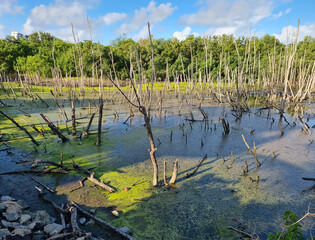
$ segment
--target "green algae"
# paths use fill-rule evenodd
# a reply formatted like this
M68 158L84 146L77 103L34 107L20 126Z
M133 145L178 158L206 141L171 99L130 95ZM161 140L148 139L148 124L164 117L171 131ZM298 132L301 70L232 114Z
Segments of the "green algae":
M168 168L167 175L171 175L173 162L176 157L180 159L179 181L175 188L167 189L151 187L152 167L147 151L148 142L141 118L137 115L130 126L122 125L114 122L111 111L116 108L110 106L104 113L106 120L104 127L110 127L102 136L102 143L101 147L95 146L96 135L92 135L87 138L69 136L70 142L62 143L56 135L51 135L49 129L46 124L41 125L40 110L55 122L59 119L59 114L49 93L50 87L43 87L44 92L38 87L32 87L32 91L39 94L51 105L47 110L43 105L37 106L28 96L20 97L16 100L9 98L3 98L6 103L22 107L31 114L30 118L13 108L4 108L15 120L24 125L41 145L36 148L38 152L37 158L59 162L61 153L63 153L64 164L71 164L72 156L76 163L95 172L97 177L116 189L116 193L111 194L94 188L92 184L86 182L86 187L70 193L78 184L76 180L68 185L57 186L57 195L67 195L69 200L74 200L91 208L99 208L96 215L118 227L129 226L137 239L207 239L233 239L235 235L225 228L232 224L231 217L239 217L243 220L256 222L261 232L266 232L277 227L278 217L274 217L274 208L277 207L277 213L285 210L298 202L297 207L300 211L304 206L305 199L295 202L291 199L298 196L296 188L288 193L286 189L290 183L274 184L274 178L268 169L264 170L265 164L259 169L254 172L254 161L244 150L241 140L239 144L232 147L241 150L235 153L236 160L234 164L228 155L231 151L227 146L233 143L238 136L252 129L248 125L233 131L230 136L222 137L220 130L200 133L201 126L195 124L193 131L187 124L183 130L189 135L187 144L178 126L176 116L171 116L172 120L167 125L161 120L153 123L154 136L162 141L157 152L159 166L162 166L163 158L167 159ZM0 117L1 124L0 128L1 134L9 138L25 137L25 133L17 129L10 121ZM8 142L11 146L28 151L34 151L34 146L28 138L17 141ZM210 153L209 157L192 178L186 179L185 174L194 168L205 152ZM243 159L247 159L252 170L247 176L242 176ZM37 134L28 124L34 123L48 133L44 137ZM121 217L117 218L112 215L108 209L102 211L103 207L107 208L112 205L120 213ZM66 93L59 101L64 104L67 112L71 112ZM213 156L218 152L228 160L224 165L219 158ZM78 108L77 114L87 115L87 109ZM268 154L259 151L259 157L263 159L267 158ZM259 184L252 182L250 178L255 179L259 175L261 180ZM87 123L83 123L77 127L79 133ZM63 122L59 120L62 132L66 133ZM173 141L168 140L171 129L173 133ZM204 148L200 147L200 138L204 139ZM160 89L164 86L160 82L155 88ZM20 92L18 83L15 89ZM122 114L121 119L125 117L129 114ZM125 108L120 109L128 113ZM271 225L267 221L274 221ZM180 85L184 89L184 83ZM124 89L128 91L128 85ZM87 92L92 89L87 88ZM266 164L275 164L271 162Z

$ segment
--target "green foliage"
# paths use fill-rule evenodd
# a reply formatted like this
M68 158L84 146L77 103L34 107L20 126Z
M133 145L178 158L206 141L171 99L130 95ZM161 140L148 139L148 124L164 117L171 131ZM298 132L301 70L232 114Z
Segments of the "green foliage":
M113 68L110 57L110 48L113 55L115 72L118 78L122 80L129 78L125 66L125 61L131 64L138 79L140 68L148 80L152 77L151 45L149 39L141 39L137 42L123 35L118 37L107 46L89 41L85 41L78 43L79 52L74 44L56 38L49 33L41 32L35 32L29 35L29 40L22 39L16 40L9 37L0 41L0 72L15 73L18 67L21 72L27 72L31 74L40 74L45 77L52 77L51 68L55 66L63 76L81 76L79 58L81 54L84 75L91 77L96 74L101 75L99 66L96 73L96 62L101 62L106 75L114 74ZM257 72L259 67L261 72L270 73L270 59L274 54L277 59L286 52L286 45L282 43L273 36L267 35L261 38L255 37L250 38L240 37L235 39L233 35L212 36L204 38L191 35L182 41L175 39L153 39L154 63L157 80L164 80L166 75L166 66L168 66L169 75L172 80L177 73L191 76L195 79L199 79L199 73L210 74L212 79L217 79L218 76L224 77L226 65L231 69L237 69L238 63L238 57L235 45L235 41L242 61L250 48L249 59L257 59L255 67ZM315 58L315 39L308 36L298 43L296 56L298 61L302 59L302 64L312 64Z
M298 215L288 210L284 213L283 221L287 229L286 230L284 233L278 231L274 234L272 233L268 236L267 240L303 240L305 239L302 234L302 232L301 225L298 223L294 224L298 219Z

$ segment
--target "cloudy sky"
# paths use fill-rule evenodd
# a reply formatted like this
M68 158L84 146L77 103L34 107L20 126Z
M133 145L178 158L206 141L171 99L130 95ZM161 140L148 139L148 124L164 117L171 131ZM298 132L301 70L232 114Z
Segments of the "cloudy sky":
M0 0L0 38L10 35L11 31L17 31L25 34L29 34L35 31L41 31L50 32L55 36L67 41L73 41L71 29L72 22L79 40L90 39L87 21L87 15L92 29L93 41L108 44L112 40L123 34L136 40L147 37L147 22L151 23L152 33L155 38L170 38L175 37L181 40L185 39L188 35L193 34L198 36L209 35L234 34L235 36L248 35L251 28L251 35L262 36L266 34L275 35L282 41L286 41L287 32L291 35L295 33L298 19L301 18L299 39L303 39L305 35L310 35L315 38L315 0L175 0L164 1L156 0L152 1L138 0L29 0Z

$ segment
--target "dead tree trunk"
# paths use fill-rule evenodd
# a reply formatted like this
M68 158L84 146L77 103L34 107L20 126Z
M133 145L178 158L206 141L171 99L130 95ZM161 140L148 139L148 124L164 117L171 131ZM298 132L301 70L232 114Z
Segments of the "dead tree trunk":
M76 135L76 125L75 114L75 110L74 101L72 101L72 117L71 115L72 119L72 134L75 135Z
M99 113L98 128L98 135L96 145L99 146L101 145L101 133L102 123L103 107L103 102L102 99L99 107Z
M172 177L170 181L169 180L169 184L174 184L176 182L178 170L178 159L176 159L174 163L174 165Z

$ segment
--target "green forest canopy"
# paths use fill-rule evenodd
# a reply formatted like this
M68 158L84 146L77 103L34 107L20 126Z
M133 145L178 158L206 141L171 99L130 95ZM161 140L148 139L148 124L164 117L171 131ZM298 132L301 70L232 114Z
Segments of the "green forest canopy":
M24 39L14 40L8 37L0 40L0 73L16 73L17 69L23 73L28 73L31 75L40 74L41 77L51 77L54 67L59 70L62 75L75 76L80 76L80 70L77 63L77 68L75 62L79 63L79 55L81 55L83 66L83 72L85 76L92 77L93 73L93 62L102 62L103 69L108 73L113 70L110 56L111 49L113 55L116 73L119 79L123 80L127 78L125 65L125 61L132 62L134 70L138 73L137 57L139 66L145 72L148 77L152 76L151 48L149 39L142 39L137 42L125 36L120 36L114 40L107 46L89 41L78 42L79 52L74 43L66 42L53 36L49 33L43 32L35 32L30 35L28 40ZM240 37L236 39L233 35L228 35L204 37L197 37L191 35L181 42L175 38L167 39L153 39L155 69L157 80L161 80L165 79L167 66L171 80L176 72L179 74L184 70L186 75L191 70L197 77L200 73L204 75L209 74L216 76L220 70L224 77L224 67L227 63L232 70L238 65L238 57L235 45L236 41L240 55L244 57L245 53L245 49L250 49L250 58L260 59L260 69L268 69L269 58L275 53L278 59L284 54L286 46L273 36L267 35L260 38L256 37L252 37L248 39L244 37ZM303 39L305 40L298 42L296 59L304 59L305 63L313 63L315 59L315 39L308 36ZM100 75L100 71L98 67L98 76Z

